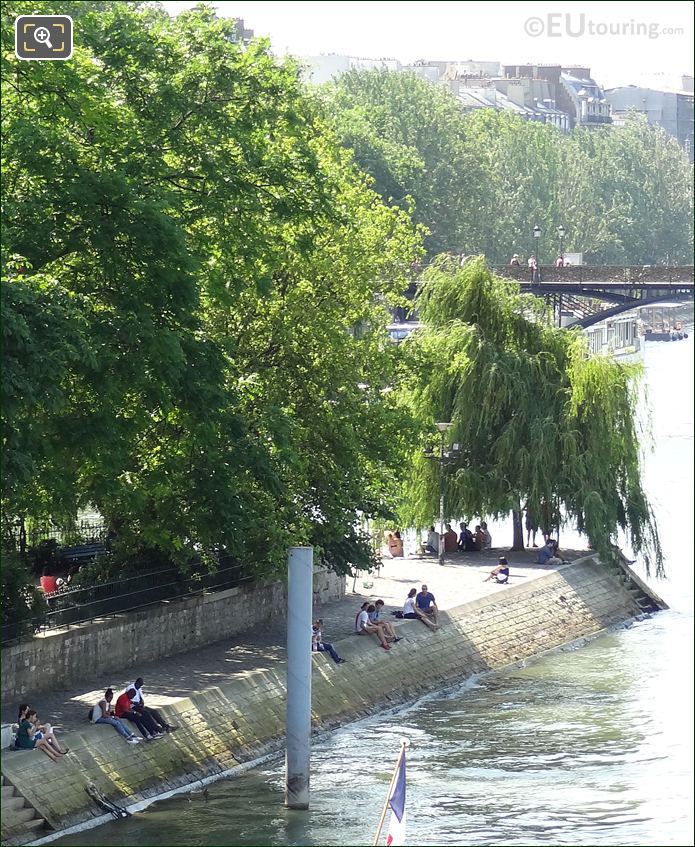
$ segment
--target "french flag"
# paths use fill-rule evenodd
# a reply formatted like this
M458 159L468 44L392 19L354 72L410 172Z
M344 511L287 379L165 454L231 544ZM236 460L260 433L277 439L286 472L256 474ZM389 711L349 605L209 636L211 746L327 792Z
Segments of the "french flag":
M391 816L386 843L387 847L402 847L405 843L406 814L405 809L406 787L406 758L405 749L403 749L394 786L388 803L391 808Z

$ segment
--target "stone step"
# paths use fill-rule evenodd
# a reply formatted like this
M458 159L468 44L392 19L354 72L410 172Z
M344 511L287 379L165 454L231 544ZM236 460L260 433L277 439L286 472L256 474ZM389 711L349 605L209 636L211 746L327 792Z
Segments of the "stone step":
M13 829L18 828L19 824L25 824L33 820L36 816L36 811L33 807L29 807L17 809L12 811L12 818L11 818ZM39 821L44 822L40 817ZM23 798L19 798L23 803Z
M24 798L20 795L7 797L3 795L0 807L3 815L12 810L18 810L24 807L25 803Z
M33 819L26 822L24 826L25 831L33 831L46 828L46 829L50 829L44 819L40 817L37 817Z
M12 797L15 793L15 787L9 784L3 784L1 788L1 795L3 800L8 797Z

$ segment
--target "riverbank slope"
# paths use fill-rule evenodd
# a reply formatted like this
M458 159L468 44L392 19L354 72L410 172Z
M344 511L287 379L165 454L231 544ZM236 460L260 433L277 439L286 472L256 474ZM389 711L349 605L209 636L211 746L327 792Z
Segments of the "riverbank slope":
M498 669L618 624L643 612L636 596L617 575L588 556L571 564L483 596L442 613L442 628L434 634L416 621L397 622L403 640L387 654L373 640L351 636L333 642L348 662L336 666L323 654L313 656L313 724L317 730L333 728L388 707L405 703L476 673ZM121 806L209 777L282 748L284 741L285 699L285 664L281 659L236 674L233 678L162 706L170 721L179 724L181 730L160 740L131 747L108 728L84 724L62 736L73 752L55 765L38 752L15 752L3 756L2 775L53 829L60 830L103 814L84 790L91 784ZM22 843L21 827L4 813L2 825L3 842Z

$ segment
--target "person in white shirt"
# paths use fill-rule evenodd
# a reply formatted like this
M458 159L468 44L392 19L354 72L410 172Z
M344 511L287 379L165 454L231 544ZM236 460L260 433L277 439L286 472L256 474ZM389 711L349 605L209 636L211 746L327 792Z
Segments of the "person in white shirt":
M144 682L142 678L137 678L130 688L135 689L135 695L131 698L132 710L138 713L146 713L151 717L161 730L168 733L178 730L178 726L170 725L162 716L158 710L145 706L143 692Z
M327 652L336 664L344 663L346 660L339 656L332 644L323 641L321 628L323 624L322 619L317 619L312 626L312 652Z
M407 597L403 607L403 619L416 619L420 620L432 629L438 629L435 623L428 620L428 619L420 610L416 604L417 589L412 588Z
M390 650L391 646L388 644L382 627L378 625L374 624L369 621L369 614L365 607L358 615L357 620L357 633L360 635L376 635L383 649Z
M369 605L367 609L368 616L371 623L381 627L389 641L397 642L401 640L396 634L392 624L381 619L381 613L385 605L383 600L377 600L374 605Z
M440 537L434 526L431 526L428 532L427 541L422 546L422 552L427 553L433 553L437 555L439 554L439 541Z

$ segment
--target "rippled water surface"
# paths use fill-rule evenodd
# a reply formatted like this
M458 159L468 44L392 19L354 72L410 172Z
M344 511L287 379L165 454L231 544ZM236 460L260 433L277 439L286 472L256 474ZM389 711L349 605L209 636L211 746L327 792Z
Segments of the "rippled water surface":
M692 340L647 346L649 400L653 408L655 453L649 457L646 479L657 513L667 557L668 580L654 584L672 609L577 649L548 656L525 668L479 678L444 696L427 698L404 712L374 718L342 730L313 747L311 810L306 814L283 809L283 766L280 760L238 778L209 786L207 800L201 793L164 800L132 818L59 840L63 844L146 845L348 845L372 843L401 735L412 739L408 760L408 843L423 845L561 844L584 845L692 845L693 608L692 453L693 378Z

